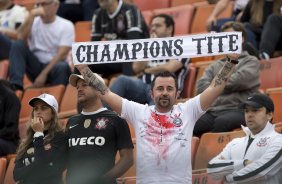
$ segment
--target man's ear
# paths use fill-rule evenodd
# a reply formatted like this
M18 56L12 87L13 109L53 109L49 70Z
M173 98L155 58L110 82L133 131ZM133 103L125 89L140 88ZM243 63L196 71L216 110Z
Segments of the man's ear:
M150 92L149 91L151 98L152 100L153 98L153 93L151 89Z

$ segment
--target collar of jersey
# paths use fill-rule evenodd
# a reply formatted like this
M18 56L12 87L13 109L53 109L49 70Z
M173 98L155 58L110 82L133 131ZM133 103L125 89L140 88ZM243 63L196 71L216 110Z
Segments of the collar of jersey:
M104 107L102 108L101 108L96 111L90 112L86 112L82 111L81 114L86 115L91 115L99 113L108 109Z

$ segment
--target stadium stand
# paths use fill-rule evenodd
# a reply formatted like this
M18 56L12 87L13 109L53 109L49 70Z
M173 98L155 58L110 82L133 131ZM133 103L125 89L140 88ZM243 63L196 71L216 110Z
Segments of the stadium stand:
M212 133L206 133L201 136L200 141L195 158L194 166L193 169L196 170L200 169L204 169L206 168L209 161L215 156L221 152L225 145L233 139L233 138L245 136L243 131L234 131L232 132Z

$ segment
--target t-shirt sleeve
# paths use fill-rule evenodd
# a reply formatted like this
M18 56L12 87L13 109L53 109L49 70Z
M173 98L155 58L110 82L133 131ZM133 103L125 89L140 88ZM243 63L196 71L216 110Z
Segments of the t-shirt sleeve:
M145 109L146 105L140 104L132 101L126 100L128 99L123 99L122 102L122 106L121 117L127 120L127 122L132 124L135 128L135 123L139 118L139 117L144 115L145 111Z
M138 31L138 32L142 32L142 16L140 10L133 6L127 10L126 14L126 18L127 24L128 25L127 32Z
M196 123L196 122L205 112L206 111L202 110L200 102L200 95L198 95L195 97L190 99L184 103L180 105L184 108L183 109L184 114L185 112L190 114L191 120L192 122Z
M132 148L134 147L132 141L130 132L129 127L127 123L124 119L120 118L118 118L118 122L119 121L116 125L117 142L118 146L117 144L119 150L121 149L128 148Z
M64 23L63 29L60 39L59 46L69 46L71 47L74 42L75 37L74 26L70 21L68 21Z

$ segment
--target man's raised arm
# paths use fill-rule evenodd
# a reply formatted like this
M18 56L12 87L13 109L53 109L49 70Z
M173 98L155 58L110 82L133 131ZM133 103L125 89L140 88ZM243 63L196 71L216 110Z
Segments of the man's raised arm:
M120 114L121 114L122 106L122 97L121 97L114 93L109 90L109 89L104 82L104 81L99 75L92 72L87 65L76 65L76 67L80 72L83 76L85 80L89 85L90 86L97 90L97 93L101 99L103 101L107 104L116 112Z

